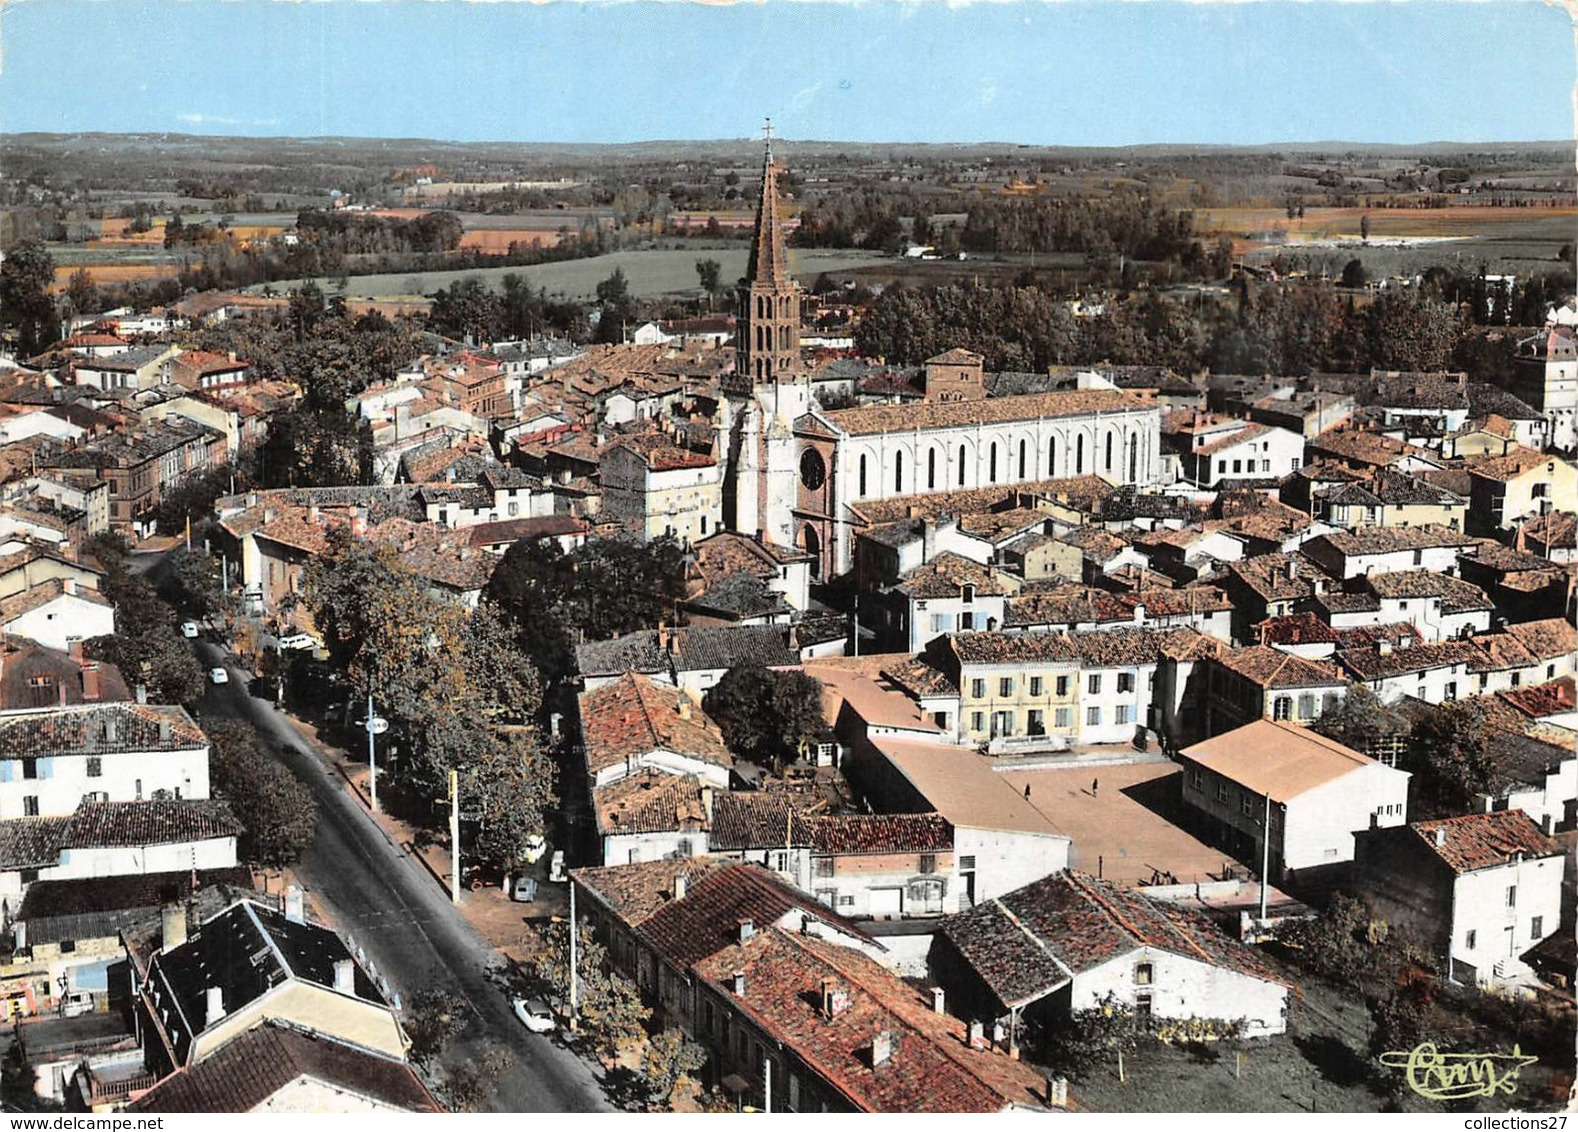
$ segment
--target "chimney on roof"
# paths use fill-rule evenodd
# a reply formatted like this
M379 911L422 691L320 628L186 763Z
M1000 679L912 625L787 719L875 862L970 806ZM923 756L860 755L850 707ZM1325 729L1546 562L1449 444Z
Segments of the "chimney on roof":
M286 888L284 908L286 919L291 922L298 923L305 923L304 906L304 895L302 889L298 886L293 884Z
M681 720L690 720L692 717L692 707L689 698L682 693L678 706L678 715Z
M167 953L185 943L187 938L187 922L185 909L180 903L170 903L161 907L162 934L161 947L163 952Z
M1444 846L1446 841L1446 829L1444 825L1437 825L1432 832L1432 840L1434 845L1438 847Z
M889 1063L893 1058L895 1042L891 1030L881 1030L874 1035L871 1052L873 1068Z
M935 547L937 524L934 518L927 517L922 520L921 526L923 562L931 561L935 554Z
M973 1049L986 1049L986 1042L984 1025L979 1019L969 1022L967 1036L968 1045Z
M710 826L713 816L715 793L714 787L710 785L702 785L700 792L701 803Z
M749 917L742 917L737 921L739 941L743 943L749 941L755 934L755 927L753 919Z
M58 706L63 707L67 706L68 700L68 695L66 686L63 681L58 687Z
M167 743L171 740L172 734L171 723L167 720L160 720L158 727L159 738L161 742Z
M732 973L732 987L733 993L737 996L744 997L746 986L746 973L742 970L738 970Z
M350 957L334 961L333 970L333 988L337 991L350 995L354 995L354 962Z
M1292 580L1297 577L1298 567L1298 563L1296 557L1289 555L1286 565L1286 578Z
M318 505L313 504L309 506L308 513L309 522L315 525L320 523L320 511Z
M139 682L135 687L135 699L138 704L147 704L147 688L145 684Z
M1137 602L1134 607L1134 623L1137 625L1143 625L1146 617L1146 605L1142 602Z
M677 901L683 900L686 896L688 891L688 876L682 871L674 875L672 889L673 899Z
M1393 652L1393 641L1388 637L1383 637L1378 640L1377 645L1378 656L1390 656Z
M206 988L205 1001L205 1015L204 1024L205 1028L213 1025L223 1018L226 1013L223 1003L223 989L218 986L210 986Z
M62 589L63 593L69 596L75 596L77 592L77 581L73 578L66 578L62 580Z
M263 515L263 520L265 524L273 522L277 516L276 511L272 508L265 507Z
M86 702L97 702L101 698L100 675L100 666L95 662L89 662L81 664L82 699Z
M945 992L944 988L935 986L931 988L932 1002L932 1006L934 1013L941 1014L945 1013Z

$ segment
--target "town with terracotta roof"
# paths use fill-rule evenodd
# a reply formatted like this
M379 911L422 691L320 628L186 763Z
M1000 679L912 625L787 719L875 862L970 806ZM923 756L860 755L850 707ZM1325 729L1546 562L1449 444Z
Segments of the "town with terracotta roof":
M1410 101L1381 73L1359 92L1341 59L1328 70L1378 141L1199 145L1128 80L1120 99L1136 135L1061 62L1115 6L933 5L831 5L786 46L780 5L583 5L584 50L565 50L557 5L429 5L423 58L372 58L334 6L260 5L283 32L204 51L204 27L259 27L260 14L148 0L142 17L184 60L102 122L72 109L106 84L76 83L40 121L31 27L54 21L59 44L92 43L134 75L146 37L104 4L7 18L0 198L0 1107L69 1129L190 1113L1051 1114L1402 1112L1464 1118L1578 1110L1578 310L1571 145L1516 140L1382 145L1394 110L1514 102L1526 118L1565 25L1516 40L1526 72L1490 81L1465 67ZM1091 32L1089 59L1167 75L1174 109L1209 112L1235 67L1270 92L1280 44L1321 38L1277 11L1264 42L1201 67L1168 4L1144 6L1167 50ZM1414 7L1524 28L1538 6L1400 5L1381 43L1445 41ZM338 50L312 138L286 105L316 41ZM880 116L948 96L937 123L908 108L915 144L878 142ZM236 84L272 59L270 117L253 119ZM877 17L931 28L946 13L952 38L872 39ZM713 140L642 141L680 107ZM858 59L834 76L790 73L805 51ZM739 57L685 63L718 27ZM1192 18L1225 45L1242 35L1206 4ZM495 108L536 141L484 141ZM465 116L432 142L412 133L450 106ZM973 39L1006 14L1016 22L984 57ZM383 30L414 27L414 6L385 5ZM117 130L175 94L188 109Z

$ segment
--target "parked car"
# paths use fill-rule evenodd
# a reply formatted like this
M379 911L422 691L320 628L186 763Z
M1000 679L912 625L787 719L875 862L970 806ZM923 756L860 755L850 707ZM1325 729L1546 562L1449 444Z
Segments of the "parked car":
M538 884L537 878L526 875L511 877L510 899L517 902L531 902L535 900Z
M179 628L183 636L188 639L197 639L200 635L200 627L196 622L188 620L183 622Z
M308 633L297 633L279 638L279 648L296 650L303 649L317 649L317 641Z
M227 669L221 666L214 666L209 673L209 677L212 683L216 685L220 685L227 684L230 679Z
M551 1033L556 1026L554 1017L547 1004L540 999L517 997L512 1000L512 1008L516 1016L528 1030L534 1033Z
M93 1013L95 1009L95 1004L91 992L78 990L67 993L62 1001L62 1014L66 1017L73 1017Z

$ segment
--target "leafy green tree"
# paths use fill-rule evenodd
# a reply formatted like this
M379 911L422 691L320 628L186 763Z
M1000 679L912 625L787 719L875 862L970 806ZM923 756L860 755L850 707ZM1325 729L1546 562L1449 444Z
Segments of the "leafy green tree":
M1490 791L1496 768L1490 753L1491 731L1483 706L1474 700L1461 700L1434 705L1415 718L1407 749L1405 766L1414 776L1410 784L1414 797L1409 813L1419 818L1454 816L1473 810L1476 796Z
M513 1065L513 1057L504 1050L487 1050L478 1060L468 1060L450 1068L439 1090L446 1106L451 1112L468 1113L480 1111L495 1091L498 1081Z
M616 1057L624 1044L642 1038L651 1010L642 1003L638 989L633 982L613 969L604 948L584 921L578 928L576 964L577 979L576 994L579 1022L601 1057ZM537 961L537 973L547 986L552 997L568 1006L570 1002L569 924L561 920L550 924L545 935L543 956Z
M188 642L178 633L178 616L155 592L145 579L128 568L119 547L113 541L101 540L94 545L106 570L102 591L116 606L117 632L113 635L92 638L83 644L87 656L115 664L129 682L144 685L152 702L175 704L191 703L201 696L204 688L203 672Z
M21 356L33 356L59 338L59 317L50 290L54 283L55 265L42 240L26 239L7 250L0 265L0 325L15 332Z
M214 795L229 800L246 828L238 847L240 856L249 863L264 868L285 868L297 862L313 842L317 821L317 805L309 789L267 751L257 733L242 721L221 717L203 717L201 724L210 741L210 768Z
M758 764L774 767L799 756L807 743L814 741L826 725L821 710L821 688L819 682L799 671L775 672L759 665L731 668L705 696L704 709L717 722L731 751Z
M1354 683L1349 685L1343 698L1336 705L1322 713L1312 726L1313 730L1354 750L1373 755L1378 747L1388 741L1407 734L1408 728L1406 720L1396 712L1384 705L1367 685Z
M646 1092L648 1107L659 1111L667 1109L676 1085L682 1077L691 1076L707 1063L707 1053L704 1047L687 1039L681 1030L670 1027L651 1037L643 1051L640 1072Z
M464 996L448 988L430 987L412 996L404 1021L404 1027L411 1041L408 1052L411 1060L425 1069L438 1060L453 1041L468 1028L474 1008Z
M1368 280L1368 276L1361 259L1356 257L1348 261L1344 266L1341 276L1341 286L1350 289L1360 289L1366 286Z
M91 274L84 268L78 268L69 279L66 293L73 309L78 315L95 313L103 309L98 289Z
M1048 1029L1043 1038L1043 1054L1048 1063L1070 1078L1084 1078L1099 1067L1113 1065L1120 1054L1130 1052L1137 1046L1142 1030L1132 1010L1118 1002L1114 994L1110 993L1094 1007L1072 1013L1067 1022Z
M721 265L717 260L709 258L696 261L695 266L700 285L710 298L716 295L721 289Z
M1335 893L1325 911L1313 918L1297 920L1278 933L1279 941L1288 948L1295 962L1304 969L1341 985L1357 985L1362 976L1373 969L1376 959L1375 944L1381 940L1380 930L1362 904L1347 894Z
M1368 1041L1369 1052L1375 1059L1386 1053L1405 1053L1433 1035L1430 1023L1437 991L1429 977L1421 969L1407 972L1386 994L1368 996L1366 1002L1371 1021L1371 1029ZM1404 1071L1399 1068L1377 1065L1377 1071L1393 1095L1401 1095L1406 1087Z

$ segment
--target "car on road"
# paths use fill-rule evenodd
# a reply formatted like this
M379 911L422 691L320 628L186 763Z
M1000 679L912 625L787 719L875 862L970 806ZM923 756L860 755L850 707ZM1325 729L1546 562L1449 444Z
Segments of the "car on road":
M318 647L316 639L307 633L298 633L279 638L279 645L281 649L314 649Z
M228 670L222 666L216 666L210 669L209 676L212 683L216 685L227 684L230 679Z
M184 637L188 639L197 639L200 635L200 627L196 622L188 620L183 622L180 627L181 632Z
M533 1033L550 1033L557 1027L552 1013L546 1003L536 998L517 997L512 1000L512 1008L517 1018Z
M64 1017L75 1017L96 1012L96 1006L91 992L78 990L67 993L61 1001L61 1011Z

